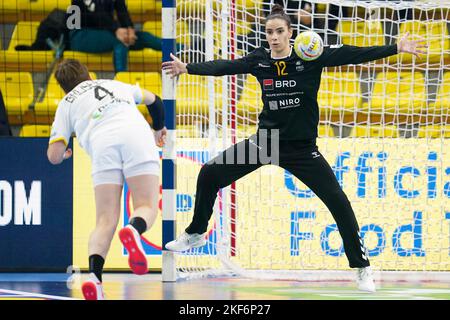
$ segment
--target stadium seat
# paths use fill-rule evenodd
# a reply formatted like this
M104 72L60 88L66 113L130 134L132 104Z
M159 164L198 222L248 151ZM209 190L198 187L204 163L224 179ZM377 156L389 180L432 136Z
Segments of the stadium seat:
M250 125L238 125L236 131L236 137L239 139L244 139L249 137L254 134L256 134L258 128L256 124L252 124Z
M186 21L180 21L182 20L176 22L176 35L177 43L189 44L190 40L190 36L188 24ZM161 38L162 36L162 21L160 20L157 20L153 21L147 21L143 24L142 31L148 32L152 34Z
M199 115L208 115L209 113L208 77L184 74L180 76L177 85L177 102L176 106L177 110L177 114L188 115L196 114ZM212 78L214 81L215 93L214 104L215 102L214 108L221 108L222 102L222 83L220 78Z
M431 114L438 115L448 116L448 112L450 111L450 72L448 72L443 75L442 83L437 90L436 101L429 104L427 110L427 114Z
M40 22L38 21L21 21L17 23L11 36L11 39L8 48L9 51L14 51L16 46L20 44L23 45L31 45L34 41Z
M207 115L209 112L208 96L207 83L207 77L202 76L182 74L179 78L177 83L176 100L176 111L178 115Z
M242 20L238 20L236 24L236 30L235 30L237 35L245 35L251 32L252 30L252 23L248 21ZM213 30L215 37L216 39L216 37L220 39L220 36L222 28L222 20L220 19L216 19L218 20L214 20L213 25L214 25ZM231 30L230 24L229 26L229 30Z
M147 21L143 24L142 29L142 31L149 32L159 37L162 37L162 22L161 20L158 20L154 21Z
M423 74L418 72L380 72L377 76L370 101L362 105L362 110L370 113L404 115L420 114L421 110L426 104L426 87Z
M16 10L21 10L27 12L29 12L34 15L39 15L45 16L49 14L54 8L60 9L66 11L71 4L72 0L32 0L34 1L26 0L15 0L13 1L9 1L4 3L9 3L8 8L13 6L15 3ZM142 15L150 11L160 15L162 7L162 1L136 0L126 0L126 4L129 12L132 15Z
M340 21L337 27L337 31L341 38L342 43L347 45L360 46L364 47L368 46L385 45L385 38L381 21Z
M177 0L177 10L178 14L183 13L205 12L206 4L206 0ZM256 11L261 9L264 1L260 0L236 0L235 5L237 12L243 12L245 11L254 14ZM221 8L221 1L212 1L212 9L216 11L216 12L220 12Z
M14 29L8 49L0 53L0 64L5 69L41 71L46 71L49 65L54 59L53 51L16 51L15 46L19 44L24 45L31 45L34 41L40 22L36 21L19 21ZM106 53L88 53L66 50L64 53L64 59L76 59L88 66L89 70L94 71L114 71L112 52ZM138 70L141 71L155 71L160 69L160 64L162 60L162 52L151 49L145 49L141 50L130 50L128 61L130 71Z
M408 32L411 34L410 39L417 39L424 38L428 47L426 50L429 53L426 55L422 55L420 60L417 59L416 62L440 63L444 51L446 56L449 57L450 45L449 35L448 31L446 21L407 21L400 24L399 31L400 37ZM411 63L415 57L410 54L402 53L398 55L390 57L390 62L394 62L398 61L404 63Z
M156 15L157 16L161 16L162 8L162 1L160 0L148 1L150 0L126 0L126 4L130 15L142 15L150 11ZM134 19L133 20L135 23Z
M27 72L0 72L0 90L2 93L8 115L23 115L27 111L30 104L32 103L34 95L33 82L31 74Z
M329 125L319 125L318 128L318 135L320 138L335 137L334 131L332 127Z
M358 110L361 104L361 90L358 75L354 72L324 72L322 76L321 84L318 95L318 101L321 109L333 113L353 113Z
M0 9L3 11L1 12L10 11L16 11L16 12L20 10L21 6L24 6L27 2L28 4L29 0L24 0L8 1L2 0L1 2Z
M418 138L439 138L443 137L446 138L450 138L450 126L430 125L426 126L421 126L418 131Z
M48 115L53 116L61 99L66 95L63 90L58 83L53 73L48 82L44 97L42 101L36 103L34 107L35 113L37 115ZM96 79L96 74L91 72L90 71L90 75L92 79Z
M58 9L66 11L71 4L72 0L34 0L32 1L26 1L22 2L19 6L20 10L33 12L36 13L40 13L45 15L49 13L54 9Z
M144 49L142 50L130 50L128 58L129 71L133 71L137 70L142 71L154 71L159 70L162 59L162 52L151 49ZM87 53L68 50L64 52L64 59L78 59L81 63L86 64L91 71L114 71L113 61L113 57L112 53Z
M20 130L19 135L21 137L50 137L51 130L51 126L49 125L23 125Z
M251 119L256 118L262 109L263 105L261 98L261 88L259 83L255 77L251 75L248 75L246 80L240 97L237 106L238 114Z
M114 79L122 82L134 85L136 84L143 88L148 90L152 92L161 97L162 93L162 87L161 74L156 72L151 72L147 73L143 72L118 72ZM145 105L141 103L138 107L141 113L148 116L148 111Z
M40 22L38 21L19 21L16 25L12 34L8 49L0 53L0 63L2 66L3 70L45 70L48 63L53 61L53 51L16 51L15 48L18 45L30 45L34 42Z
M373 125L375 126L356 126L353 128L350 137L368 138L399 138L399 133L397 127L392 125L380 126Z

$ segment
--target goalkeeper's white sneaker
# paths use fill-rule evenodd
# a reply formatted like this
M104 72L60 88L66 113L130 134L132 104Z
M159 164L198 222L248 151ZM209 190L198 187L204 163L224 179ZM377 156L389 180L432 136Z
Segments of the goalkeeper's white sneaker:
M373 275L371 267L366 267L362 268L358 268L357 271L357 279L358 289L362 291L368 292L372 293L377 291L376 290L375 284L373 279Z
M171 251L180 252L188 250L192 248L202 247L206 244L206 240L204 234L199 234L195 233L193 234L189 234L185 232L183 232L177 239L169 242L165 245L166 249L170 250Z

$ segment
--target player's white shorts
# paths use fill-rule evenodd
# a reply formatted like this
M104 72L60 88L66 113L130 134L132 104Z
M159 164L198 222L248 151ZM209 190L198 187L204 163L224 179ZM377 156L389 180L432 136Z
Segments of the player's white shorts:
M136 126L131 128L124 128L101 133L97 133L92 137L90 146L92 165L92 174L94 186L101 184L117 184L122 185L125 178L146 174L160 175L159 155L152 131L149 127Z

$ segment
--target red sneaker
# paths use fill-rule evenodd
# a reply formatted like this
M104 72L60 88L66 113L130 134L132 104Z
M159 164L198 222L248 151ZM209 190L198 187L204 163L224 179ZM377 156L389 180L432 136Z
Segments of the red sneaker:
M119 231L119 237L122 243L126 249L128 253L129 257L129 265L134 274L141 275L148 273L147 261L144 249L143 249L139 233L137 232L135 228L130 225L127 225Z
M94 274L91 274L91 279L90 279L83 283L82 288L82 292L85 299L86 300L105 300L102 284Z

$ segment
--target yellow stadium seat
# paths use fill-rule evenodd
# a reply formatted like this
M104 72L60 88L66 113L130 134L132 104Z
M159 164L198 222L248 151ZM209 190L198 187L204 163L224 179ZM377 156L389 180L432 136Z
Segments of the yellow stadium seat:
M143 24L142 31L149 32L156 36L161 37L162 37L162 22L161 20L158 20L154 21L147 21Z
M208 99L209 99L207 87L207 77L195 75L190 75L184 74L179 77L177 84L176 95L176 110L177 114L181 115L207 115L209 112L209 108Z
M129 13L138 15L150 11L154 12L156 15L160 15L162 11L162 1L158 0L157 1L139 0L126 0L126 3Z
M421 54L421 59L415 62L419 62L439 63L444 52L447 57L449 56L450 46L449 36L446 21L407 21L400 24L399 31L399 38L408 32L410 33L410 39L414 39L416 40L421 38L425 39L428 46L426 50L428 54ZM390 57L390 62L394 62L411 63L414 58L412 54L402 53L398 55Z
M18 0L14 1L2 0L0 3L0 10L2 10L2 12L8 11L12 12L13 11L17 12L26 6L31 1L27 0Z
M54 115L54 114L61 99L65 96L65 92L63 90L59 85L56 79L54 74L52 74L48 82L44 97L42 101L36 103L34 107L35 113L37 115ZM96 79L96 74L91 72L90 71L90 75L92 79Z
M22 137L50 137L51 130L51 126L49 125L23 125L20 130L19 136Z
M204 136L204 132L202 127L195 125L178 125L176 126L177 138L199 138Z
M242 115L245 117L254 118L258 114L259 114L263 107L263 103L261 97L261 88L259 83L255 77L251 75L248 75L243 88L241 95L237 104L238 114Z
M190 40L190 36L188 24L186 21L179 20L176 24L176 35L177 43L189 44ZM143 24L142 31L148 32L152 34L161 38L162 36L162 22L161 20L158 20L154 21L147 21Z
M2 63L10 67L14 67L17 70L21 70L27 66L31 69L37 68L41 70L45 70L47 64L53 61L53 51L16 51L15 48L18 45L30 45L34 42L40 22L38 21L19 21L14 28L8 48L8 49L2 52L1 59Z
M362 109L367 112L371 112L388 114L405 115L419 114L426 103L426 87L423 74L418 72L410 73L412 72L382 72L377 75L374 86L372 96L368 103L363 104Z
M338 25L337 30L341 38L343 44L356 46L360 46L364 47L368 46L385 45L385 39L382 25L381 21L340 21Z
M72 1L70 0L35 0L31 1L26 1L20 4L20 8L21 10L33 12L38 13L48 13L52 11L54 9L60 9L66 11L66 9L70 6Z
M177 10L178 14L183 13L190 13L197 12L201 13L205 12L206 8L206 0L177 0ZM236 0L235 5L237 12L243 12L245 11L254 14L256 11L261 9L264 1L260 0ZM220 12L221 8L221 1L212 1L212 9L217 12Z
M208 77L184 74L180 76L177 85L177 102L176 104L177 114L189 115L194 114L208 116L210 106L209 104ZM214 81L215 94L214 95L214 108L217 109L222 107L222 83L220 78L212 78Z
M248 21L244 20L240 20L236 22L236 26L235 33L238 35L245 35L251 32L252 30L252 23ZM221 33L222 27L222 20L218 19L219 20L214 20L213 25L213 31L215 36L219 38ZM231 25L228 23L229 32L231 33Z
M75 59L88 66L89 70L109 71L113 71L113 57L112 53L88 53L68 50L64 52L64 59ZM162 52L147 48L142 50L130 50L128 54L128 62L130 70L140 70L150 71L157 70L160 66L162 59Z
M23 115L27 111L30 104L32 103L34 95L33 81L32 78L31 73L25 72L0 72L0 88L5 104L8 115Z
M350 113L357 111L361 104L361 90L358 75L354 72L325 72L322 76L321 85L318 94L318 101L321 109L327 109L333 113L339 112Z
M162 87L161 74L156 72L147 72L149 73L141 72L118 72L114 79L122 82L134 85L137 84L142 88L150 91L161 97L162 93ZM138 107L141 113L148 116L148 111L145 105L141 103Z
M11 36L11 39L9 45L8 50L15 50L16 45L31 45L34 41L36 37L37 30L39 26L40 22L38 21L19 21L16 25L14 30Z
M257 130L258 128L256 124L248 124L244 125L240 124L242 125L237 125L235 133L235 137L238 139L244 139L249 137L252 135L257 133ZM231 129L232 128L228 127L228 135L231 136Z
M443 137L446 138L450 138L450 126L433 125L430 125L426 126L421 126L418 131L418 138L439 138Z
M427 114L443 115L447 116L450 109L450 72L446 72L443 77L442 83L438 89L435 102L430 103L427 109Z
M318 128L318 135L320 138L331 137L335 137L334 131L332 127L329 125L319 125Z
M385 126L356 126L353 128L350 136L353 137L378 138L397 138L399 137L399 133L397 127L392 125L387 125Z
M177 13L180 14L180 13L187 14L197 12L205 12L206 2L205 0L178 0L176 1ZM213 0L213 6L214 6L218 5L215 0L214 2Z

